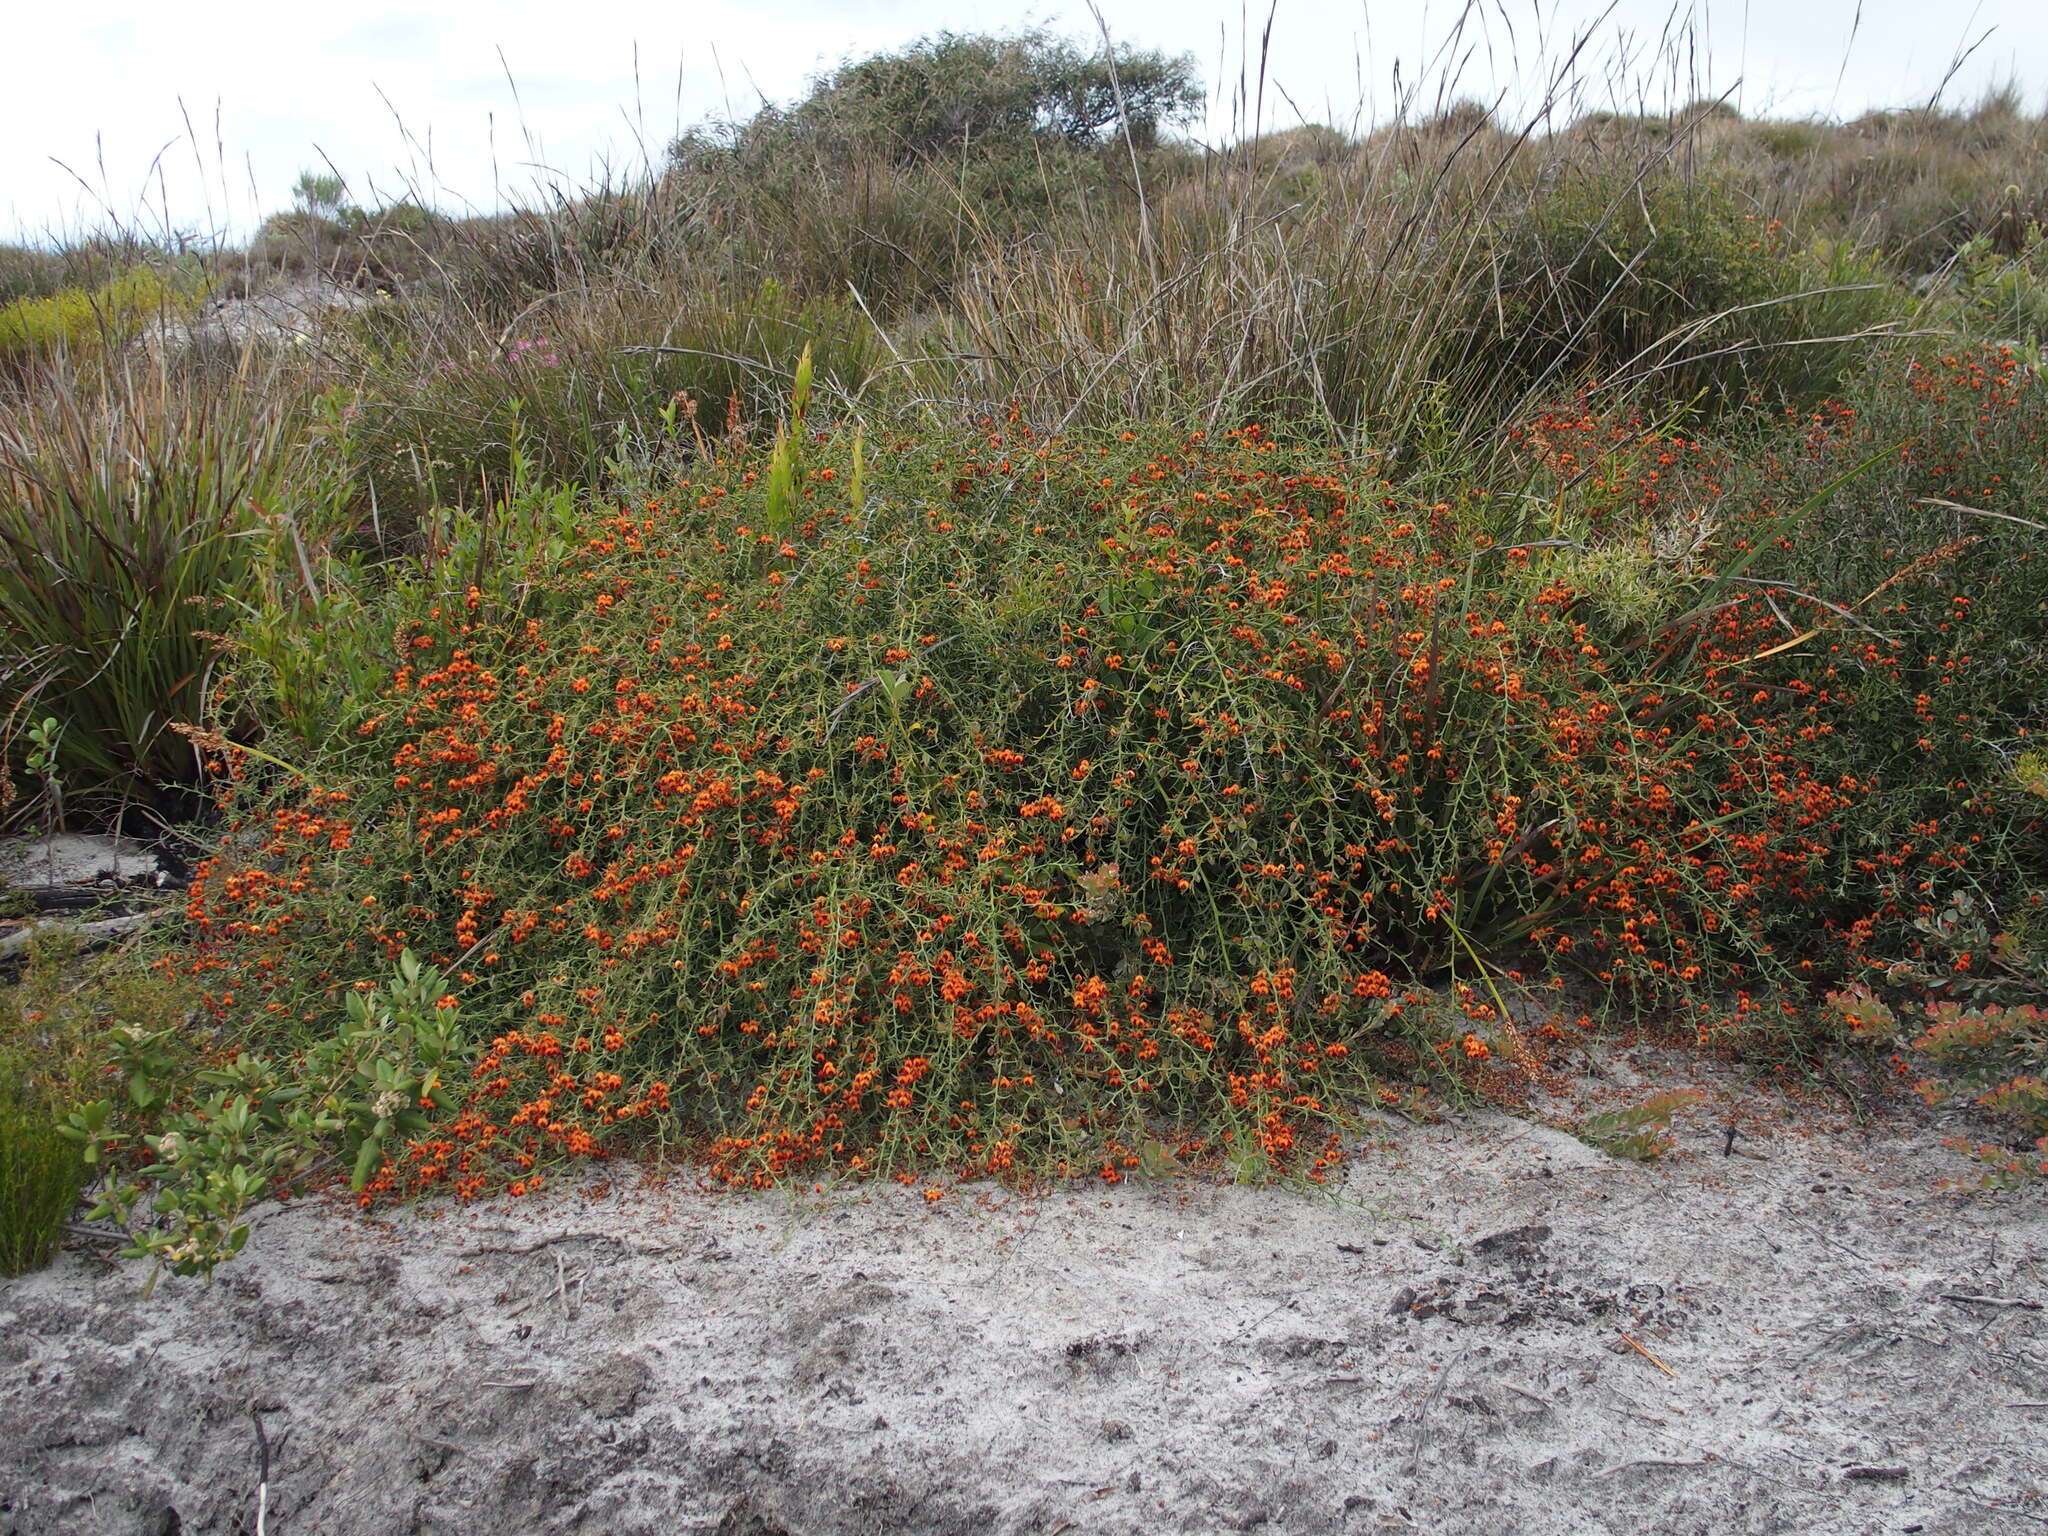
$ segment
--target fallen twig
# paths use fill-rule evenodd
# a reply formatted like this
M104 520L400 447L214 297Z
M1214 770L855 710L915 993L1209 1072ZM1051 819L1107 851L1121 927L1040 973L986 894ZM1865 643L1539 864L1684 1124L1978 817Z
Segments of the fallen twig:
M1461 1364L1466 1351L1461 1349L1458 1356L1440 1372L1425 1399L1418 1414L1415 1434L1407 1474L1412 1478L1419 1474L1420 1459L1427 1437L1427 1427L1430 1411L1441 1396L1451 1376Z
M609 1243L643 1256L664 1254L677 1251L683 1244L646 1244L633 1242L619 1234L593 1231L570 1231L553 1234L522 1243L482 1245L458 1250L456 1256L465 1258L496 1255L522 1256L534 1253L563 1242L584 1241Z
M1625 1331L1618 1335L1625 1343L1666 1375L1675 1379L1677 1373Z
M2037 1311L2042 1310L2043 1303L2028 1299L1997 1297L1969 1294L1943 1293L1941 1299L1949 1302L2005 1308L2017 1308Z
M129 1234L121 1230L95 1226L83 1222L67 1221L63 1224L65 1230L76 1237L116 1245L124 1245L130 1241Z

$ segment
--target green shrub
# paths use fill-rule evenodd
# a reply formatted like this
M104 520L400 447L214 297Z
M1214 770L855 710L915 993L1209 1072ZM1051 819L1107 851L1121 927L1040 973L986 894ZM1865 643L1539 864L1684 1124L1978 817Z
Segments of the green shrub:
M2048 727L2048 522L2038 515L2048 493L2048 396L2026 362L2006 348L1971 347L1944 354L1878 358L1853 378L1841 401L1787 420L1788 435L1731 444L1726 514L1714 537L1761 550L1750 576L1767 582L1787 620L1768 644L1789 646L1786 707L1808 716L1815 760L1827 776L1872 787L1847 814L1827 898L1811 914L1857 941L1873 965L1897 959L1898 949L1871 945L1855 924L1882 915L1899 935L1936 912L1946 892L1965 891L1995 910L2010 910L2048 856L2040 803L2008 790L2014 763ZM1847 468L1866 468L1790 531L1779 520ZM1802 594L1828 595L1851 612L1830 612Z
M870 306L891 317L943 301L969 262L1023 240L1059 238L1091 211L1127 219L1135 213L1134 156L1148 179L1192 157L1161 135L1195 120L1204 99L1190 59L1122 48L1112 71L1108 57L1037 29L1012 35L940 33L893 52L843 64L817 78L805 98L787 110L766 106L746 122L705 124L671 146L666 192L688 209L690 222L726 243L733 276L776 277L803 293L842 297L850 283Z
M1861 356L1859 337L1897 322L1904 308L1876 267L1839 245L1817 254L1800 249L1783 226L1744 207L1730 189L1710 179L1683 181L1658 172L1643 180L1625 170L1566 176L1498 237L1498 288L1484 297L1473 344L1485 359L1514 370L1537 388L1571 386L1586 378L1650 384L1657 397L1683 401L1701 396L1714 407L1751 400L1810 402L1826 393Z
M77 353L117 348L150 323L180 318L194 311L203 295L203 285L193 272L165 272L153 267L136 267L93 287L66 287L46 296L21 298L0 306L0 365L17 365L61 351Z
M835 158L864 159L877 152L906 164L950 157L971 148L987 159L1042 139L1083 145L1124 134L1149 145L1163 128L1185 125L1200 111L1204 98L1190 59L1120 48L1113 63L1102 52L1087 53L1049 31L1033 30L1010 35L938 33L899 50L840 65L815 80L807 97L785 113L767 108L746 124L726 127L727 152L749 158L819 150ZM718 152L717 140L701 134L678 141L671 156L684 163Z
M112 1030L108 1038L119 1095L86 1103L67 1117L64 1133L96 1167L114 1164L122 1150L145 1145L147 1154L131 1156L92 1215L130 1223L132 1242L122 1256L147 1259L176 1275L205 1275L243 1248L250 1229L241 1218L250 1204L273 1189L297 1189L308 1176L340 1166L360 1191L383 1165L388 1151L425 1130L447 1109L472 1054L441 975L402 952L385 984L349 992L340 1021L302 1053L281 1059L241 1052L193 1071L180 1061L181 1030L131 1025ZM145 1202L156 1219L133 1225Z
M2037 357L2048 340L2048 242L2038 227L2030 230L2016 253L2000 253L1989 236L1974 237L1955 254L1949 271L1948 286L1964 333L2011 343Z
M1575 1129L1579 1138L1619 1159L1634 1161L1653 1161L1669 1151L1673 1143L1668 1131L1675 1112L1699 1100L1697 1092L1674 1091L1657 1094L1637 1105L1594 1113L1584 1118Z
M358 395L341 409L347 430L342 444L359 484L374 490L377 516L400 533L437 505L477 508L528 484L604 487L615 478L615 465L741 428L772 412L806 346L815 356L819 385L840 409L875 373L883 351L870 322L846 299L802 299L771 281L738 298L690 291L686 284L584 297L556 306L485 350L456 347L460 332L421 337L402 312L372 312L361 319L363 378Z
M1799 160L1811 155L1826 141L1827 131L1822 125L1798 120L1758 121L1748 130L1755 141L1774 157L1783 160Z

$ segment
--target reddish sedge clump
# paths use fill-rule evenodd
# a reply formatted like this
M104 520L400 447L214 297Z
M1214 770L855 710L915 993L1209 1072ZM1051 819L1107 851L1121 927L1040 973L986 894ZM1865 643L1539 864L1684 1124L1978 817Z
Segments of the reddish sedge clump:
M1859 984L1827 995L1828 1013L1858 1040L1881 1048L1899 1044L1911 1055L1891 1055L1893 1072L1908 1079L1930 1105L1961 1097L2018 1130L2021 1139L2003 1146L1956 1135L1947 1144L1981 1164L1985 1185L2012 1187L2048 1177L2048 1080L2041 1075L2048 1064L2048 1011L2031 1004L1937 1002L1924 1005L1925 1029L1908 1041L1896 1011L1866 986ZM1914 1077L1917 1063L1933 1075Z
M1489 502L1415 501L1362 466L1290 450L1257 429L1093 443L1041 439L1011 420L955 452L904 441L852 474L844 440L817 441L792 512L772 502L747 462L709 464L661 499L590 513L568 554L535 561L497 593L406 586L393 673L308 767L318 792L232 765L224 798L236 834L192 887L193 943L179 957L225 1025L282 1040L319 1023L333 996L410 947L449 970L466 1018L492 1021L461 1111L384 1170L377 1190L531 1188L552 1161L669 1141L695 1148L718 1178L750 1184L843 1171L1126 1175L1141 1144L1200 1142L1234 1166L1324 1175L1337 1157L1331 1132L1392 1073L1458 1075L1527 1047L1484 986L1439 1009L1425 984L1485 957L1529 953L1532 975L1587 978L1628 1006L1679 1009L1703 1032L1777 1010L1755 999L1814 961L1797 946L1871 783L1815 759L1827 698L1770 661L1779 610L1751 597L1634 623L1590 604L1569 550L1487 532ZM1599 490L1668 516L1720 491L1708 473L1667 475L1656 454Z

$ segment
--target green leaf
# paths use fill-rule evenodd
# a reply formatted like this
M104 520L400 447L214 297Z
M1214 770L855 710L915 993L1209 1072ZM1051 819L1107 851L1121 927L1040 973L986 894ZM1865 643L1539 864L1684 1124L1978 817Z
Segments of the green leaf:
M380 1144L376 1137L365 1140L357 1155L352 1175L351 1188L359 1192L371 1179L382 1160Z
M807 342L796 365L792 398L792 433L798 433L802 431L812 388L813 374L813 355L811 345Z

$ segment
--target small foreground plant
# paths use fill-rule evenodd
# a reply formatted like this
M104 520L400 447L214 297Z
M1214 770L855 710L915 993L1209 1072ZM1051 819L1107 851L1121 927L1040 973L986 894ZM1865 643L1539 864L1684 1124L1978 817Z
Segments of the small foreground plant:
M64 1132L85 1149L85 1161L98 1167L139 1141L152 1159L110 1190L92 1216L131 1223L144 1204L159 1219L133 1228L125 1257L153 1259L156 1274L206 1275L246 1245L248 1207L274 1189L290 1190L341 1166L350 1170L352 1188L362 1190L383 1162L388 1146L422 1133L449 1099L444 1077L458 1078L467 1053L455 1008L439 973L405 952L384 984L347 993L345 1024L294 1059L238 1053L228 1063L196 1072L197 1099L178 1106L177 1030L124 1026L113 1037L115 1064L125 1087L125 1103L99 1099L70 1114Z
M1669 1151L1674 1142L1669 1134L1673 1113L1699 1099L1697 1093L1674 1091L1655 1095L1641 1104L1591 1115L1579 1123L1576 1133L1581 1139L1614 1157L1634 1161L1654 1160Z
M53 1257L61 1241L64 1222L76 1205L84 1170L77 1148L60 1135L47 1105L32 1094L23 1094L12 1081L0 1081L0 1275L13 1276L41 1267Z
M0 1275L21 1274L47 1263L61 1243L64 1222L76 1206L86 1170L77 1150L60 1132L59 1121L77 1098L91 1062L90 1022L78 1005L78 992L63 979L77 957L67 945L45 939L31 953L25 981L0 993Z

